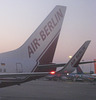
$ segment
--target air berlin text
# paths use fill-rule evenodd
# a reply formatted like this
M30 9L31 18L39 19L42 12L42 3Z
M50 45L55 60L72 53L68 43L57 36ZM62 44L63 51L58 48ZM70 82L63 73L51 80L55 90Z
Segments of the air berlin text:
M86 48L87 47L83 46L80 51L76 54L74 58L71 62L71 66L77 67L78 66L73 66L76 64L77 60L79 61L83 54L86 49Z
M38 48L39 48L41 44L40 45L40 41L45 41L54 29L63 17L63 15L61 11L61 9L59 9L53 17L47 22L43 28L39 33L40 37L38 38L34 38L28 47L28 49L29 59L32 55L33 54L34 54Z

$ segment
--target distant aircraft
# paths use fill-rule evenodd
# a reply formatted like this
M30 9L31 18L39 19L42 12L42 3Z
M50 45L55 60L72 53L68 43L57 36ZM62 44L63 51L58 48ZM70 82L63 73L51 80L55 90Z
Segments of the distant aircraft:
M60 70L55 73L63 73L68 72L70 73L75 70L76 67L75 66L79 63L87 48L90 42L91 41L86 41L84 44L77 52L67 64L49 64L52 63L52 62L55 50L58 40L60 33L61 28L63 20L65 14L66 8L65 6L56 6L52 11L42 23L37 29L29 38L21 47L15 50L9 52L1 53L0 56L0 87L4 87L14 85L19 85L22 83L40 78L46 75L50 74L51 71L56 70L56 66L57 67L63 66L64 67Z
M52 64L54 65L51 64L47 65L52 67L53 66L53 67L56 66L54 67L59 66L57 67L61 66L59 67L63 66L63 68L61 70L57 71L58 72L54 75L50 75L46 76L47 79L52 80L56 80L60 79L63 80L61 78L63 77L64 80L68 79L65 77L71 78L69 79L74 79L75 81L77 74L72 73L74 70L78 68L79 72L81 71L78 66L80 64L92 63L95 61L81 62L80 61L86 50L90 42L91 41L86 41L74 55L69 61L68 63L64 64ZM48 66L46 65L45 65L43 66Z
M79 81L77 80L82 81L90 81L91 82L95 80L95 79L92 75L83 73L82 69L80 67L79 65L76 69L77 71L77 73L72 73L67 76L69 77L74 81Z
M66 74L62 73L64 74L58 74L50 75L46 76L46 79L51 80L58 81L59 80L63 81L67 80L78 81L88 81L92 82L96 80L96 78L89 74L87 74L83 73L82 68L81 70L80 66L76 67L76 69L77 73L72 73Z

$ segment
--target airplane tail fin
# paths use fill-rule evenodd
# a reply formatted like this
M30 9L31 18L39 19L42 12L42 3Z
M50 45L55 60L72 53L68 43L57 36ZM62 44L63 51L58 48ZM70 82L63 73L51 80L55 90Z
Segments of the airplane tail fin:
M21 59L25 59L26 61L26 58L29 64L33 70L31 71L38 71L41 69L37 69L37 65L48 64L52 63L53 58L56 47L60 33L61 28L65 14L66 8L65 6L56 6L52 11L40 25L36 30L29 38L18 50L19 54L19 58ZM47 71L48 73L48 70Z
M59 71L60 72L65 73L63 72L68 73L69 73L74 71L77 66L78 68L78 65L86 50L90 42L91 41L86 41L81 47L74 55L65 66L64 68Z

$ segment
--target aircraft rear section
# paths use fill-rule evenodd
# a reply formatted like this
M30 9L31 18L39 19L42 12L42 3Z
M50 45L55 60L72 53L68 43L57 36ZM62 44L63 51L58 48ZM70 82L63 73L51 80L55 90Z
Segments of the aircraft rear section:
M56 6L46 18L34 32L23 45L19 48L15 50L1 54L0 55L1 60L6 60L7 57L7 66L6 73L0 74L0 87L3 87L11 85L18 84L29 81L36 79L37 79L46 75L49 71L56 70L56 68L51 68L51 70L48 66L48 68L38 69L37 67L40 65L48 64L52 63L52 62L54 55L56 47L60 33L62 25L66 10L66 7L64 6ZM14 72L17 75L19 75L21 74L21 71L18 71L17 73L16 66L19 66L18 70L19 68L20 70L20 66L18 65L22 65L23 67L23 75L27 73L24 72L30 72L31 75L33 71L36 75L35 77L33 73L33 76L28 75L28 76L23 78L19 77L20 79L19 81L18 77L19 76L17 76L14 78ZM11 79L9 78L10 76L8 73L12 74L10 75L12 76L10 77L15 79ZM35 73L38 72L42 72L39 75ZM46 74L43 73L45 72ZM7 79L4 79L5 78Z
M40 64L38 65L51 64L52 63L55 52L58 40L59 36L58 36L51 45L42 57L39 62ZM56 67L52 67L51 69L51 67L47 67L43 68L45 67L41 68L42 67L38 68L38 66L35 71L36 72L46 72L55 71L56 69Z

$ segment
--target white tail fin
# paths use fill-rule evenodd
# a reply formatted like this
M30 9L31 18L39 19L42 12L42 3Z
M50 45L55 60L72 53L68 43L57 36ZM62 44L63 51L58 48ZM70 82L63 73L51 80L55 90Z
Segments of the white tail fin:
M48 64L52 62L54 54L58 40L60 33L61 28L63 21L66 9L66 7L62 6L56 6L52 11L41 24L36 30L23 45L19 48L15 50L1 54L0 53L1 60L5 58L7 63L12 62L12 64L8 66L12 66L12 68L16 68L17 64L21 66L24 70L22 71L36 71L37 69L37 67L36 66L40 64Z
M69 73L74 71L77 66L78 68L78 65L86 50L90 42L91 41L86 41L81 47L69 61L65 66L64 68L59 71L60 72L65 73L63 72Z
M15 51L16 52L17 52L20 59L23 59L27 60L30 64L31 65L34 67L33 71L34 71L37 69L33 66L37 66L39 64L44 64L52 62L53 57L55 50L58 39L60 32L61 28L65 13L66 9L66 7L62 6L56 6L43 22L41 24L37 29L30 37L20 48Z

